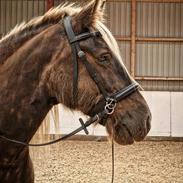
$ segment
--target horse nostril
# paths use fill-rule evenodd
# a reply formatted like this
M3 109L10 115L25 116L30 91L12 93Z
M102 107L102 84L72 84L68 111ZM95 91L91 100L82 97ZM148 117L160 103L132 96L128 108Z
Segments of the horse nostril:
M150 131L151 127L151 115L148 115L146 122L147 132L148 133Z

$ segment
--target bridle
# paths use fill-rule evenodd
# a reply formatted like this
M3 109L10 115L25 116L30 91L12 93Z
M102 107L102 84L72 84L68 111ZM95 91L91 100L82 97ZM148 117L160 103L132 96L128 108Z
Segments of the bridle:
M97 86L105 101L103 108L102 114L97 114L99 119L99 120L105 117L105 118L112 114L114 111L117 103L137 90L139 86L137 83L133 83L111 95L108 95L103 85L103 84L102 80L100 76L96 71L94 67L89 63L86 57L86 55L81 49L79 43L81 41L87 39L91 37L100 37L102 36L100 32L99 31L93 32L87 32L80 34L76 36L72 28L71 20L71 16L66 16L63 21L67 36L68 39L72 49L73 61L73 66L74 70L73 77L73 101L76 101L77 97L78 76L78 58L81 60L90 76Z
M137 90L139 86L137 83L133 83L126 87L121 89L118 91L110 95L108 95L103 85L102 79L95 69L88 61L85 54L81 49L79 43L80 41L93 37L98 37L102 36L100 32L96 31L97 32L87 32L77 35L74 33L71 22L71 16L67 16L63 18L63 22L68 40L71 46L72 51L73 69L73 89L72 93L73 97L74 105L76 105L77 100L78 72L78 58L81 60L90 76L97 86L105 101L102 107L102 111L100 111L96 114L91 117L84 124L84 122L81 117L79 119L81 126L75 130L68 134L50 142L39 144L31 144L16 140L12 139L11 139L0 134L0 138L1 138L7 141L19 144L25 146L44 146L48 145L53 144L66 139L74 135L82 130L84 130L87 135L88 133L87 127L93 123L97 121L100 122L103 118L107 119L115 110L115 108L118 102L122 100ZM103 126L106 123L102 123Z

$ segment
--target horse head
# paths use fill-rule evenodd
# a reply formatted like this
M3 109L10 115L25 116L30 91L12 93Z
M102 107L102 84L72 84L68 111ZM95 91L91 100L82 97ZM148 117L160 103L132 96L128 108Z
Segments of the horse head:
M67 11L65 11L64 17L69 16L72 28L76 36L98 31L100 34L81 39L78 42L80 49L84 52L87 61L100 77L100 81L105 92L109 96L123 88L127 87L133 83L136 83L129 74L122 61L117 43L112 35L105 25L102 23L103 19L103 10L101 7L101 2L97 0L88 4L83 8L72 9L72 6L67 7ZM52 61L47 65L42 76L41 85L45 86L49 97L55 103L61 103L70 108L79 110L85 114L91 116L103 109L100 104L104 101L104 97L96 83L91 76L81 58L77 57L77 73L78 77L74 84L73 79L74 69L73 62L73 50L71 42L75 42L77 40L69 40L69 38L63 20L54 28L57 30L55 34L59 34L60 40L60 45L57 49L56 54L52 57ZM104 124L110 137L120 144L130 144L136 141L140 141L146 136L150 129L151 114L147 104L140 92L137 90L124 99L117 103L114 113L107 118L105 124ZM37 90L39 94L41 91Z

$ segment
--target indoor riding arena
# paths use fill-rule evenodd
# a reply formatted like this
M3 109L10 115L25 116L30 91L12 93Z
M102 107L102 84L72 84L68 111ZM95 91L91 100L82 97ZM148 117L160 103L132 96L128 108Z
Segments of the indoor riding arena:
M105 126L95 123L87 127L78 119L82 118L84 122L91 119L80 111L72 110L62 104L55 105L49 112L34 136L30 142L32 144L40 144L56 140L82 126L83 128L80 132L63 141L60 141L54 144L38 147L30 147L30 154L34 168L35 183L111 183L111 178L113 183L183 183L183 0L101 0L100 4L101 8L104 13L105 24L109 29L117 41L122 59L129 73L141 86L140 92L145 99L150 109L152 117L151 124L151 128L144 140L140 139L129 145L121 145L113 140L109 137ZM26 22L34 17L41 16L48 11L52 11L53 8L65 3L76 3L77 6L85 7L92 1L86 0L0 0L0 38L2 38L14 27L22 22ZM0 159L3 151L0 138ZM0 68L0 79L1 77L1 66ZM0 93L1 91L1 82L0 84ZM86 129L89 133L87 136Z

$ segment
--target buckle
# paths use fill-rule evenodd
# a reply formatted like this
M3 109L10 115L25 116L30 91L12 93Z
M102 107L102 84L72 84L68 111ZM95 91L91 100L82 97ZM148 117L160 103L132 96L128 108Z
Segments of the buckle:
M106 102L105 109L108 115L114 114L113 113L116 106L116 100L113 98L108 98Z

